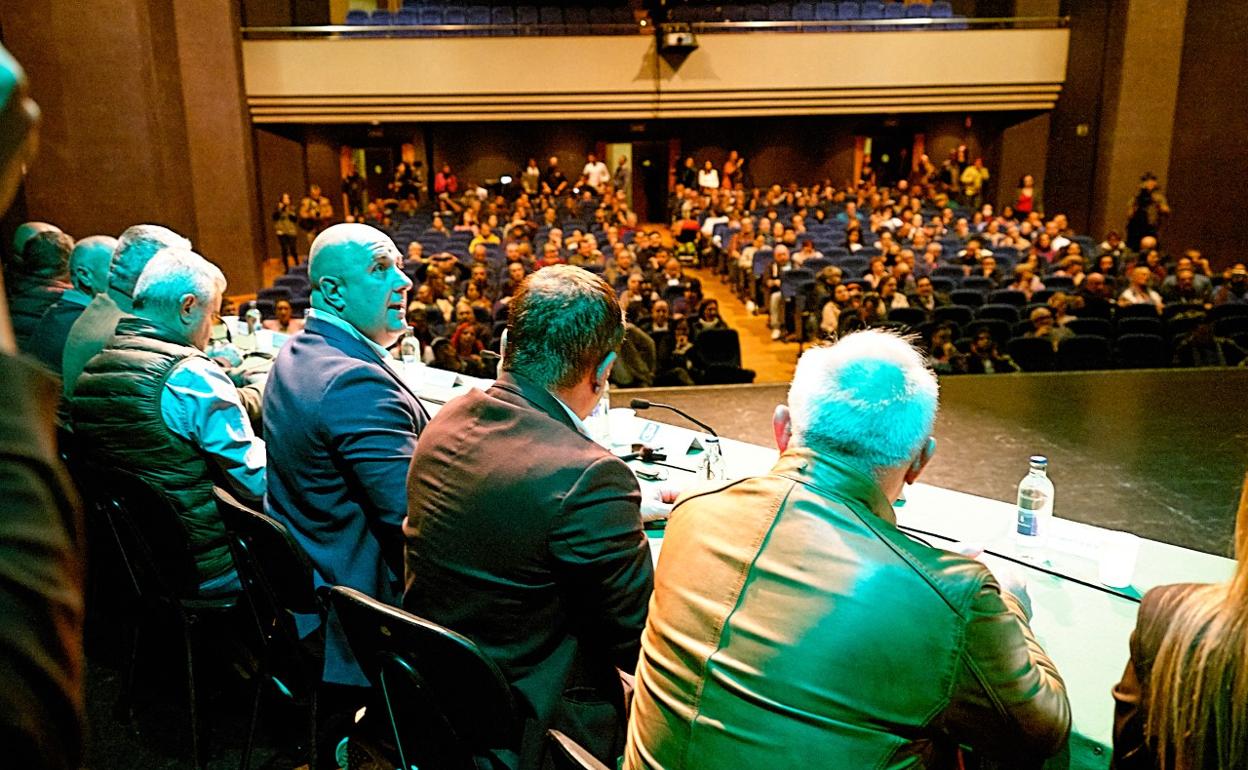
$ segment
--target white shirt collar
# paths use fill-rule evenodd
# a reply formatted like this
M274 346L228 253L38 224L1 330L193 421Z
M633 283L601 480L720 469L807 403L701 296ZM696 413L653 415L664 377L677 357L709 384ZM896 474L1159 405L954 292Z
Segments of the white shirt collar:
M552 391L551 395L564 410L572 421L575 428L582 434L588 437L592 438L583 420L577 416L569 406Z

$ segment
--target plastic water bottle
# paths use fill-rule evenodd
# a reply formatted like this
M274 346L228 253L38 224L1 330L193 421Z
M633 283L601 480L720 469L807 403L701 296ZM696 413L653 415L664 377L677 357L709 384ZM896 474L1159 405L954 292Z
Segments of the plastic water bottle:
M701 468L702 476L709 480L724 480L726 476L726 470L721 446L717 437L709 436L701 439L704 450L704 456Z
M1043 546L1048 535L1048 528L1053 514L1054 492L1054 485L1047 475L1048 459L1042 455L1030 456L1030 468L1028 473L1019 484L1017 510L1017 540L1019 545L1025 547L1038 547Z
M404 335L400 343L400 357L406 370L421 361L420 342L410 328Z

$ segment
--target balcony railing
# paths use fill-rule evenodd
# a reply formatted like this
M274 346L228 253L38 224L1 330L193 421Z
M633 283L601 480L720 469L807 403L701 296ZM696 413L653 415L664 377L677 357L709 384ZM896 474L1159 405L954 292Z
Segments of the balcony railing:
M438 24L403 23L376 24L366 23L311 26L248 26L241 29L245 39L337 38L346 39L373 38L394 38L515 37L550 36L653 35L655 30L652 20L642 19L633 22L536 24ZM697 34L767 32L804 33L843 32L953 31L996 29L1064 28L1069 26L1069 16L1047 16L1043 17L995 17L985 18L953 17L799 21L793 20L672 22Z

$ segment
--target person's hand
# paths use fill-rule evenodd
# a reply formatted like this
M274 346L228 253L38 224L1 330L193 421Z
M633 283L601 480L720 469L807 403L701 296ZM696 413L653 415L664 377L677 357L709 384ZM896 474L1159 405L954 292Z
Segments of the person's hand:
M667 519L680 492L679 488L667 484L660 486L648 485L642 489L642 500L640 508L642 521L648 522Z
M979 561L989 568L1001 588L1014 596L1022 606L1028 620L1032 617L1032 605L1027 588L1027 584L1024 574L1021 569L1011 564L1000 562L990 567L984 558L984 548L978 544L966 542L959 542L951 545L948 550Z

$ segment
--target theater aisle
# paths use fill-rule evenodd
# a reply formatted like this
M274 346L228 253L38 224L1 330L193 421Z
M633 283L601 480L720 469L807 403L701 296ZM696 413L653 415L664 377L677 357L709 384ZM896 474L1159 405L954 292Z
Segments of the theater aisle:
M701 279L704 297L718 299L721 315L729 326L738 331L741 346L743 366L756 371L755 383L787 383L791 380L795 367L798 348L797 343L782 343L771 340L766 315L750 315L741 301L736 297L731 288L709 269L696 269L686 268L686 272Z

